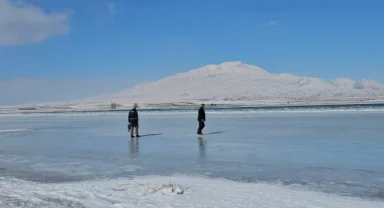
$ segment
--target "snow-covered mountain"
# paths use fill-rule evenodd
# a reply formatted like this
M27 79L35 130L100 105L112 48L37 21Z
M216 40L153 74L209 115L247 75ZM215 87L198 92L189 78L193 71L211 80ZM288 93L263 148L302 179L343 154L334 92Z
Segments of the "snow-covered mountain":
M317 78L297 76L285 73L281 74L272 74L259 67L246 64L235 60L235 62L225 62L218 65L208 65L159 80L155 82L141 84L116 94L110 96L96 97L85 99L86 102L116 102L122 104L136 102L146 103L153 102L172 102L198 100L214 100L218 101L241 100L247 101L262 100L309 100L332 99L363 98L384 97L384 85L370 80L361 80L356 82L347 78L338 78L329 82Z

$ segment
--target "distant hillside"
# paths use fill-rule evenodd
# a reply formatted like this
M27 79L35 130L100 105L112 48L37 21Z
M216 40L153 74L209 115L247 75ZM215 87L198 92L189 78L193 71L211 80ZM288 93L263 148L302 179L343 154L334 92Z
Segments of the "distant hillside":
M338 78L329 82L323 80L318 78L298 76L286 73L280 74L272 74L259 67L246 64L242 62L237 61L235 62L227 62L217 65L208 65L159 80L159 81L138 85L134 87L113 95L96 97L84 99L82 102L113 102L125 104L136 102L146 103L153 102L173 102L193 100L228 101L281 100L287 100L298 101L328 99L372 98L384 96L384 85L371 80L366 80L354 81L347 78Z

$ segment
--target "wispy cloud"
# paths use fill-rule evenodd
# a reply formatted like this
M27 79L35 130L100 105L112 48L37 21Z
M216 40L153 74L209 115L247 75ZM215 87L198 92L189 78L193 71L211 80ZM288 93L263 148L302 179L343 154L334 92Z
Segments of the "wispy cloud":
M274 21L272 21L267 24L270 26L275 26L281 23L280 21L276 20Z
M108 12L114 14L116 14L117 13L116 8L116 4L111 2L108 2L107 4Z
M65 35L69 33L69 15L65 13L48 13L39 7L22 3L15 4L15 2L8 0L0 0L0 46L9 45L19 45L40 42L57 35Z

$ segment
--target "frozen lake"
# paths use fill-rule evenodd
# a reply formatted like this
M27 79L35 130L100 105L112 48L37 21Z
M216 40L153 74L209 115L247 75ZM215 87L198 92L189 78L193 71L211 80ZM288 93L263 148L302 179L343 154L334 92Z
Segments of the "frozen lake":
M218 204L222 207L366 207L384 207L384 135L383 131L384 115L382 109L348 111L320 109L302 112L285 110L272 112L248 111L223 111L207 110L207 122L203 133L217 133L198 137L196 133L197 124L196 117L198 112L160 111L139 111L141 135L161 133L162 134L131 139L127 130L127 112L70 113L0 116L0 202L0 207L160 207L168 206L175 207L211 207ZM185 190L185 194L173 196L167 192L153 198L132 197L132 193L141 193L135 185L126 190L132 198L127 199L122 191L104 193L106 186L114 186L122 188L121 184L129 183L133 177L146 183L154 182L166 184L170 181L187 184L200 193L207 193L202 198L206 201L193 201L196 194ZM247 201L249 197L237 195L236 192L246 192L254 201ZM189 196L189 201L182 201L178 196ZM104 196L95 199L96 192ZM77 196L81 192L88 193L84 196ZM277 198L267 198L275 194Z

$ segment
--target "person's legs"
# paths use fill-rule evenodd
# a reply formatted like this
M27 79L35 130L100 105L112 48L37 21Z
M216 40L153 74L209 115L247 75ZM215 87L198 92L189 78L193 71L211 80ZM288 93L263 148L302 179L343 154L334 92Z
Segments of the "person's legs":
M197 134L202 134L202 130L205 126L204 122L201 120L199 120L199 125L198 129Z
M135 130L136 134L136 137L140 137L138 129L139 129L139 125L137 124L136 124L135 128L136 132Z
M138 122L133 122L135 121L131 122L131 127L130 134L131 132L131 137L135 137L134 136L134 132L136 134L135 136L138 137L139 137L139 133L138 129L139 127Z
M133 132L134 134L134 127L135 129L134 125L131 125L130 132L131 137L133 138L134 137Z

